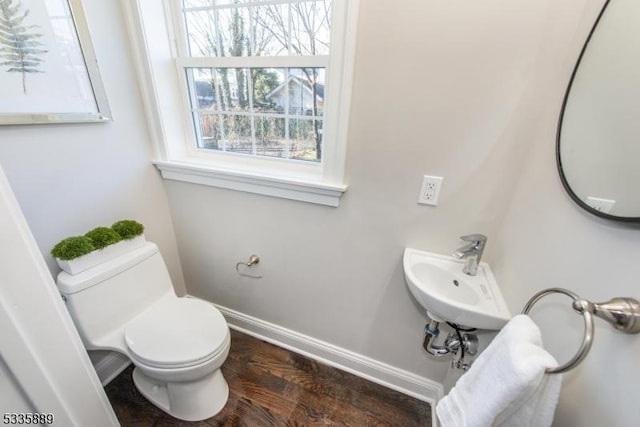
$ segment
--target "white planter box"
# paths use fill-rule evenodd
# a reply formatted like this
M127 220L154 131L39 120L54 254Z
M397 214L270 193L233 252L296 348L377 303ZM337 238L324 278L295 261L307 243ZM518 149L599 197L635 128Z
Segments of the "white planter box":
M71 260L61 260L56 258L58 265L66 272L73 275L77 274L90 268L126 253L144 245L146 241L144 234L128 240L124 240Z

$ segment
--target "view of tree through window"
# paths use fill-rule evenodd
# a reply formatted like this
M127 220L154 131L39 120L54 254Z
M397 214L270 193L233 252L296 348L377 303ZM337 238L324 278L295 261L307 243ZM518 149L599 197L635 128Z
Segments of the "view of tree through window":
M207 59L207 67L185 67L198 143L198 148L261 156L320 162L322 156L323 113L325 90L325 69L323 59L314 64L313 58L324 58L328 55L331 24L331 0L182 0L182 6L189 58ZM275 67L253 66L251 58L268 57L286 58L282 66ZM247 59L247 66L234 68L219 66L219 58L240 57ZM304 58L300 65L296 65L296 58Z

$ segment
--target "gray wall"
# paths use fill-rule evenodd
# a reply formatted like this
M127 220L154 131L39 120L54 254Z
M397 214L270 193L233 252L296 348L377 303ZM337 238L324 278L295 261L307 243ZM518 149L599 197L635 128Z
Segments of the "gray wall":
M412 247L447 254L460 246L459 235L478 232L488 235L487 260L495 262L496 238L514 192L518 176L531 148L529 134L536 122L529 119L540 107L538 85L551 63L537 63L542 46L564 54L582 10L580 4L558 8L550 1L533 2L521 0L504 5L503 1L436 2L404 0L393 2L361 1L347 167L349 189L336 209L197 185L166 181L189 293L231 308L441 382L449 363L426 358L420 348L425 317L406 289L401 264L403 248ZM445 176L439 207L417 205L422 174ZM261 257L259 281L237 276L233 266L254 253ZM555 70L554 79L567 79L572 65L568 62ZM564 19L567 26L560 34L553 32L557 19ZM556 49L548 41L562 44ZM559 103L562 92L553 101Z
M555 133L563 94L581 43L585 38L602 2L586 1L582 15L576 7L558 8L546 31L537 60L539 89L535 95L538 101L522 128L521 139L531 148L521 170L514 178L517 182L513 197L502 223L493 254L495 272L509 305L514 312L520 311L534 292L551 287L565 287L592 301L604 301L616 296L640 297L637 281L637 264L640 257L640 228L602 220L581 210L564 191L555 164ZM629 427L637 425L640 409L637 405L627 403L624 396L635 396L640 374L637 359L640 349L638 337L618 333L606 322L596 319L596 329L593 347L581 365L564 375L561 396L553 426L572 427L610 425ZM576 352L583 336L583 321L570 308L568 298L559 296L546 298L535 306L531 314L542 330L545 346L561 364L570 359ZM567 28L575 28L573 35L569 32L563 36Z
M40 248L54 276L60 271L49 253L54 244L66 236L81 234L97 226L109 225L119 219L128 218L136 219L145 225L147 238L159 244L178 292L184 293L184 283L167 198L159 175L150 162L152 151L138 89L119 3L93 0L84 0L84 7L114 120L110 123L98 124L9 126L0 127L0 161Z
M640 254L639 228L604 222L579 210L563 191L554 163L555 129L564 91L579 50L603 1L552 2L470 2L422 2L406 0L394 2L362 2L348 158L349 189L338 208L334 209L181 183L167 182L189 293L389 363L440 382L447 364L426 359L419 349L423 316L404 287L400 257L406 245L447 254L456 247L462 233L483 232L489 236L488 257L513 314L519 312L534 293L550 286L564 286L592 300L605 300L616 295L638 296L635 264ZM634 396L640 373L634 358L640 350L636 337L625 336L598 322L594 347L583 365L566 375L555 426L634 425L640 414L638 407L621 402L620 396ZM582 323L562 299L550 299L532 313L543 330L546 345L561 363L572 356L582 337ZM445 176L439 207L433 208L415 205L420 177L424 173ZM238 277L232 267L255 252L262 257L260 282Z
M566 55L559 49L550 49L551 45L559 47L551 35L537 60L540 65L547 64L547 72L539 77L545 90L539 93L540 104L534 115L528 134L523 136L532 148L519 176L515 194L503 221L494 255L494 269L509 305L520 310L535 292L550 287L565 287L594 302L602 302L616 296L640 297L637 276L637 265L640 258L640 226L605 221L580 209L564 191L555 164L555 134L562 96L568 79L557 78L557 68L575 57L577 53ZM640 353L640 339L618 332L605 322L597 318L594 343L587 357L578 367L564 375L560 403L556 413L555 426L595 426L610 425L629 427L637 425L640 414L640 408L625 396L636 396L640 373L637 358ZM563 364L576 353L583 336L583 320L570 309L568 298L547 297L535 306L531 315L541 327L546 348ZM576 49L581 35L588 31L586 24L593 21L599 2L588 2L570 51Z

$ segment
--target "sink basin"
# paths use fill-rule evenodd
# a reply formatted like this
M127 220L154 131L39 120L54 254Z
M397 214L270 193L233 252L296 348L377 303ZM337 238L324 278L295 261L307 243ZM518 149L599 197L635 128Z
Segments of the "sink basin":
M446 321L473 328L495 330L501 329L511 317L488 264L481 262L478 267L477 276L471 276L462 272L464 261L455 258L409 248L405 248L403 263L406 282L413 296L426 309L430 319L438 321Z

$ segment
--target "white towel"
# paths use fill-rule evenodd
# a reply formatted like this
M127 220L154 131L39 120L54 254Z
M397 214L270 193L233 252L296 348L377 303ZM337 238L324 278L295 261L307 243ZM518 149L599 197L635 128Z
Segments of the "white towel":
M561 374L545 374L545 368L558 366L554 358L543 348L540 330L527 315L517 315L510 320L491 343L479 356L448 394L437 403L436 412L443 427L549 427L552 423L561 385Z

